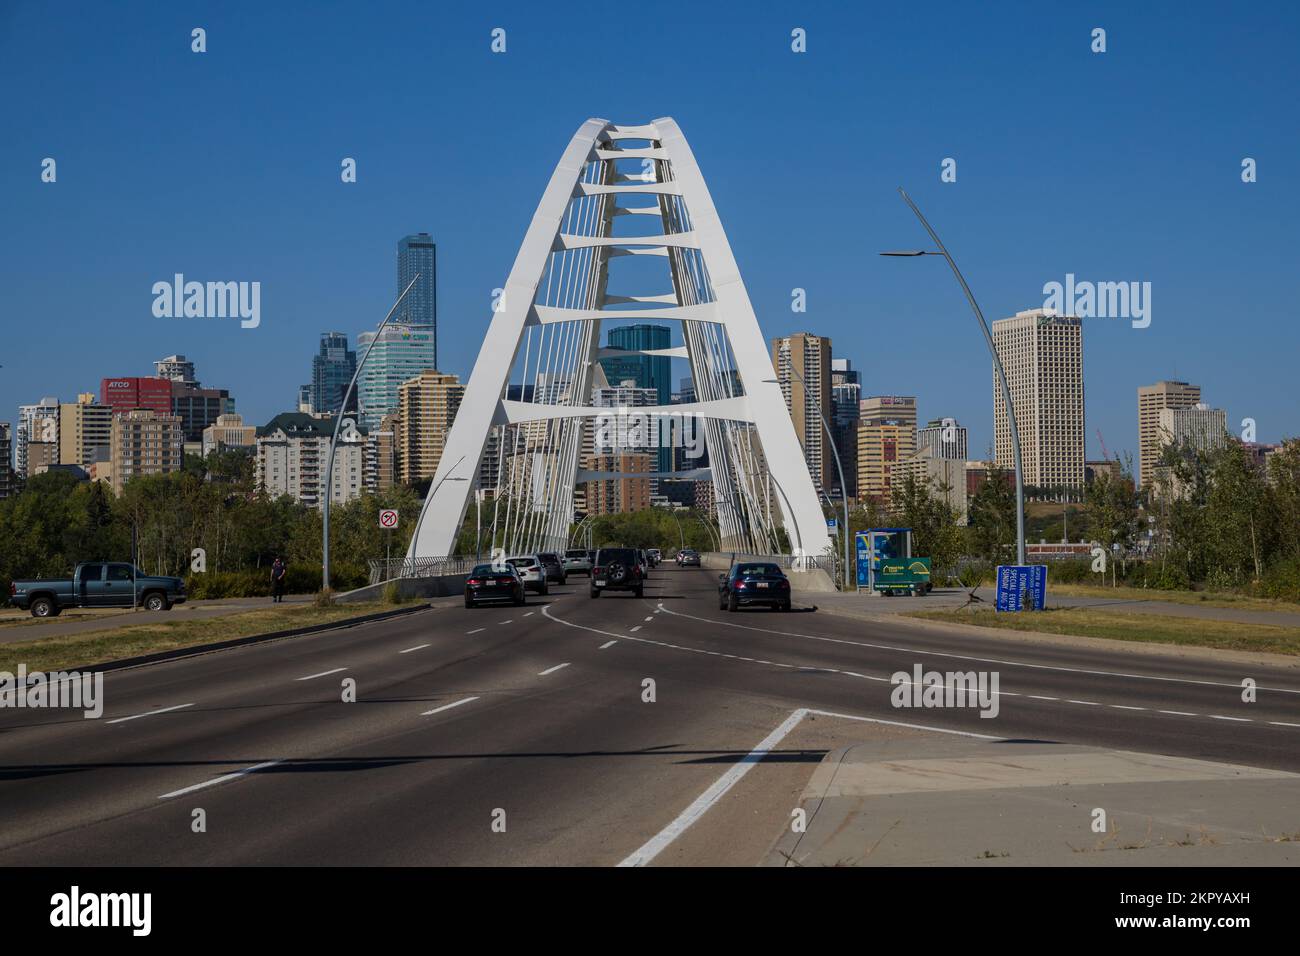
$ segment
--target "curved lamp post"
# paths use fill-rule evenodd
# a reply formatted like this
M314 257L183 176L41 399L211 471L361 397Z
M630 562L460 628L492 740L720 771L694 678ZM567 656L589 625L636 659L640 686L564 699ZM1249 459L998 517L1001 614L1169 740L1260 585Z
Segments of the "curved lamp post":
M979 323L997 372L1009 423L1013 448L1016 484L1017 564L1025 565L1024 498L1024 486L1021 447L1017 424L1008 383L1003 365L998 354L987 323L970 289L952 257L934 230L902 187L898 190L903 199L919 220L937 247L937 251L912 250L884 252L880 255L897 257L942 256L947 262L960 285Z
M372 348L368 348L356 368L341 402L328 452L325 476L325 493L323 503L322 547L323 567L323 591L330 591L330 581L329 522L332 490L333 466L340 425L346 416L345 410L352 396L356 382L373 348L372 342ZM404 298L421 276L417 272L408 285L399 296L377 329L376 338L381 333Z

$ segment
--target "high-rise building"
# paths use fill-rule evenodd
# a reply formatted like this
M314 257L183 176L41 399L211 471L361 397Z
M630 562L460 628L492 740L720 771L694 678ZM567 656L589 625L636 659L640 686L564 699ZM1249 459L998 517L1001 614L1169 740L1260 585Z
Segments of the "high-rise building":
M430 368L437 368L436 330L437 320L436 246L428 232L405 236L399 241L397 251L397 291L399 295L418 273L420 278L403 301L394 319L398 324L426 329L430 335L431 349Z
M245 425L242 416L237 414L222 414L214 423L203 429L201 453L205 457L215 451L230 449L246 449L254 447L256 440L256 427L252 425Z
M195 367L193 362L189 360L183 355L172 355L154 363L156 371L156 377L187 384L198 385L195 375Z
M651 506L651 481L642 475L654 469L654 460L650 454L639 452L595 454L587 462L587 471L600 476L585 482L585 501L587 514L604 515L645 510Z
M200 443L205 429L216 422L221 416L235 413L235 404L227 389L202 388L196 383L172 381L171 413L180 418L185 441L191 443Z
M12 446L13 441L12 426L10 422L0 422L0 499L6 498L15 493L16 485L14 470L11 464Z
M94 393L82 393L75 404L65 403L60 405L59 434L59 464L78 466L88 471L95 462L111 459L113 407L96 403Z
M304 505L319 508L323 503L322 473L327 465L333 429L329 420L302 413L282 413L256 432L257 486L273 498L287 496ZM359 497L364 486L366 434L358 429L358 440L340 440L336 445L330 492L332 504L342 504Z
M159 415L148 408L125 411L112 417L110 464L112 489L119 495L124 485L133 478L149 475L164 474L180 470L183 463L184 440L179 416Z
M1212 408L1203 402L1190 407L1164 408L1159 411L1158 422L1161 448L1171 444L1197 451L1212 451L1225 447L1228 437L1225 410Z
M402 483L411 484L432 477L437 470L448 435L464 394L464 387L456 375L441 373L435 370L426 370L399 386L399 404L396 420L396 436L398 472Z
M1081 319L1040 310L1028 310L993 323L992 332L996 350L1006 372L1022 450L1023 478L1025 485L1042 489L1082 489L1085 484L1085 425ZM994 408L995 458L1000 467L1015 467L1009 422L996 369L992 376Z
M609 328L606 347L630 351L628 356L609 356L600 360L607 380L611 383L632 380L638 387L655 390L656 398L654 404L666 405L672 402L671 373L671 360L669 356L643 354L648 351L666 350L671 347L671 329L666 326L644 323ZM666 471L672 470L672 452L670 447L661 447L657 453L657 470Z
M360 425L367 429L377 426L383 417L398 410L400 386L424 371L435 369L436 348L434 330L428 326L395 325L391 323L381 333L366 332L358 335L357 362L366 362L358 382L359 412Z
M935 458L966 460L968 454L968 430L951 418L931 419L926 426L918 430L918 449Z
M377 494L391 489L397 483L397 428L398 416L394 414L385 417L376 428L370 431L366 437L363 481L365 489L372 494Z
M1160 432L1160 414L1162 410L1193 407L1201 402L1201 386L1180 381L1163 380L1151 385L1138 387L1139 473L1142 487L1149 487L1155 480L1155 469L1160 459L1163 447Z
M313 357L310 401L312 413L334 415L343 409L343 400L356 369L356 353L350 349L347 335L342 332L321 332L318 354ZM355 391L349 398L346 411L354 413L357 409L357 397Z
M861 387L860 373L852 368L850 359L831 358L831 385L833 412L831 422L841 466L844 472L844 480L847 485L846 493L852 496L857 494L857 430L860 417Z
M831 373L832 339L803 332L772 340L772 357L773 365L814 483L821 490L830 489L838 479L832 477L835 471L833 454L827 444L822 416L832 414Z
M901 474L897 469L915 455L917 446L917 423L916 400L914 396L869 396L860 401L857 431L857 495L860 501L873 500L884 507L890 505Z
M160 419L173 415L172 399L174 384L171 380L151 377L102 378L100 386L100 404L112 407L114 414L118 415L138 409L152 410Z
M15 472L18 480L23 481L37 472L33 470L37 462L32 460L35 455L40 457L39 463L45 467L58 462L58 432L60 413L60 402L56 397L46 396L37 403L19 406L15 451ZM44 446L33 451L32 445Z
M967 523L968 513L966 462L962 459L935 456L927 450L923 449L897 466L894 478L897 486L901 488L901 481L910 476L915 481L926 485L931 495L943 499L954 512L956 524L963 525Z

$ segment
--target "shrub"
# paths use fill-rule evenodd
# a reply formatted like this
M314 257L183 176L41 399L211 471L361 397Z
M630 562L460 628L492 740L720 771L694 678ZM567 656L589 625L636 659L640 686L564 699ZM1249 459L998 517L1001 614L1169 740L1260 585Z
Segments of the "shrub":
M1290 601L1300 601L1300 558L1294 558L1275 563L1266 570L1264 576L1254 589L1259 596Z

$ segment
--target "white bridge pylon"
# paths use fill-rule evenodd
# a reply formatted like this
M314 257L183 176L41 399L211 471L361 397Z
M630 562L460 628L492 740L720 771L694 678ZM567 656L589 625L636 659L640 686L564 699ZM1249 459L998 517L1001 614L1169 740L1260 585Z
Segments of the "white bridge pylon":
M593 387L604 382L598 359L611 355L666 355L688 360L696 397L692 403L634 408L651 419L685 416L701 421L710 467L677 473L655 472L660 479L711 477L723 548L762 554L777 551L779 527L794 553L819 557L831 547L823 513L755 314L715 207L691 150L675 121L664 117L644 126L622 126L591 118L574 135L550 178L493 312L491 323L463 396L407 554L411 560L452 555L475 485L489 475L486 491L493 496L483 515L484 544L511 552L564 549L574 515L575 480L608 473L600 466L588 472L582 459L588 420L613 410L592 404ZM683 347L627 351L601 348L601 323L626 320L680 323ZM623 266L616 267L612 292L610 261L640 260L639 277L663 265L663 291L618 288ZM523 381L510 385L517 368Z

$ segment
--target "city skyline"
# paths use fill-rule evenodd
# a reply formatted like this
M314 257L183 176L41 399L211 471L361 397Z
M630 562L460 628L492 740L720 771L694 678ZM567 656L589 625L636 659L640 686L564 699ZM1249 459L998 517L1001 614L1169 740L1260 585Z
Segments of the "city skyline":
M884 44L866 64L855 51L873 37L911 31L913 14L757 10L742 22L704 11L704 30L672 55L715 64L706 75L731 104L722 116L696 90L662 75L631 79L615 101L595 103L566 78L572 69L539 44L545 17L521 5L509 13L510 52L497 57L469 38L480 25L464 11L440 12L437 31L459 38L420 85L355 77L340 101L322 73L335 51L366 40L372 24L322 30L310 50L286 41L297 23L287 12L204 13L212 43L207 61L188 51L188 24L127 11L85 11L88 30L56 42L54 18L31 8L13 15L33 41L20 47L0 37L0 72L15 91L15 137L0 166L10 228L0 239L9 317L54 316L85 346L53 363L39 337L9 341L0 360L0 421L46 394L68 401L110 371L142 376L162 353L188 354L235 396L247 420L264 423L291 405L305 347L325 329L357 334L375 326L392 301L392 242L425 229L441 246L439 370L467 378L526 215L571 126L598 109L615 118L678 114L714 183L764 334L769 340L806 328L831 338L862 374L863 392L917 394L922 418L946 414L986 391L988 371L957 290L927 261L881 260L877 251L924 244L893 187L907 185L951 245L991 321L1042 305L1045 285L1071 277L1153 283L1154 317L1146 329L1122 319L1086 319L1087 458L1100 458L1098 427L1115 453L1140 451L1131 397L1138 386L1163 379L1198 381L1226 412L1230 429L1253 417L1260 441L1277 441L1300 430L1300 399L1289 385L1287 361L1300 351L1300 329L1282 319L1289 303L1286 221L1273 210L1297 205L1297 186L1276 171L1298 142L1292 125L1273 121L1297 72L1280 30L1261 31L1258 23L1221 25L1209 50L1195 24L1140 10L977 12L946 6L934 42L953 38L953 56L923 67ZM95 145L142 122L107 104L146 77L128 69L84 83L97 60L94 44L110 21L126 33L123 63L159 63L175 80L140 116L191 108L205 123L180 130L164 164L126 149L104 156ZM261 281L263 322L254 330L217 319L155 319L149 285L176 272L201 280ZM252 93L269 97L244 120L280 116L279 79L300 74L315 78L297 115L228 155L212 149L207 130L227 127ZM548 98L511 114L510 176L488 168L475 146L500 130L501 93L541 68L558 77ZM1068 149L1008 159L1005 136L1039 138L1034 125L1051 116L1086 116L1101 135L1073 137ZM74 225L127 240L108 244L69 281L58 239ZM1027 87L1016 64L1025 34L1049 40L1060 67ZM880 89L870 118L845 116L817 102L845 84ZM132 213L141 196L164 217L188 214L198 186L207 198L193 211L205 228L177 236ZM228 88L212 86L234 32L242 49L264 49ZM751 163L750 131L796 108L800 121L764 139L765 163ZM417 10L405 36L391 38L397 70L435 22ZM1226 88L1244 112L1200 114L1190 131L1180 116ZM973 456L993 443L992 414L966 415ZM462 103L432 97L443 71L467 79ZM1086 38L1094 20L1105 23L1113 43L1105 55L1091 54ZM805 60L789 51L793 21L809 33ZM799 189L772 189L773 167L798 177ZM106 100L103 116L83 114L89 87ZM39 182L40 159L60 161L57 183ZM1259 160L1259 182L1241 182L1242 157ZM443 143L429 132L456 123L465 134ZM1127 104L1122 93L1140 81L1148 101ZM274 222L303 222L292 246ZM957 162L956 182L941 181L941 164L949 156ZM342 183L339 163L352 157L358 181ZM922 111L916 86L944 94ZM793 289L805 290L807 312L791 312ZM48 119L73 112L79 123L61 130ZM1296 11L1274 13L1277 27L1294 26ZM826 156L812 145L830 136L839 147ZM961 80L974 69L985 78L974 91ZM433 122L393 122L413 109ZM730 42L718 48L709 36L725 29ZM579 40L596 29L577 20ZM1116 156L1115 139L1135 144Z

